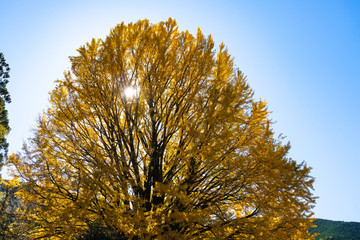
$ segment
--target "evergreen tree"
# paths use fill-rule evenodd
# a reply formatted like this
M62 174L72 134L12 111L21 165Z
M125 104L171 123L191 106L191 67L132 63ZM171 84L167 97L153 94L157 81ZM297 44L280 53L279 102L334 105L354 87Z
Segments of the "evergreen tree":
M0 171L4 160L7 156L8 150L8 144L6 140L6 136L9 132L10 130L8 117L8 113L6 109L5 103L10 103L11 99L8 91L6 86L9 80L7 79L10 77L9 73L10 69L8 64L7 64L5 59L3 53L0 52Z

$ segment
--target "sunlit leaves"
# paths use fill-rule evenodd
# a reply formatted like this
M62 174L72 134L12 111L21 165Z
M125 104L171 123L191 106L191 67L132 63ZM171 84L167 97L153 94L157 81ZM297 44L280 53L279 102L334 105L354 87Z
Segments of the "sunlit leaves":
M72 68L57 85L50 95L51 107L39 118L37 131L22 155L12 156L10 163L14 165L27 186L19 195L32 210L24 215L24 223L30 220L36 224L29 233L30 237L59 238L78 238L95 226L122 239L296 239L309 237L306 230L311 223L311 210L314 199L311 193L312 183L308 167L286 157L289 147L274 136L265 101L255 99L243 73L234 67L232 58L222 43L216 52L211 36L205 37L199 29L196 35L179 31L174 20L170 19L166 22L151 24L146 20L127 25L121 24L113 28L105 40L93 40L78 49L79 55L71 58Z

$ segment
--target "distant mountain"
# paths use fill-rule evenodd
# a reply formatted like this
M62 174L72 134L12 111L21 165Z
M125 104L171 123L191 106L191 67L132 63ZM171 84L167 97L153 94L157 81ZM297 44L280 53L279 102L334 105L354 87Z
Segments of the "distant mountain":
M358 222L352 222L334 221L322 219L318 219L313 223L318 226L316 227L318 228L312 228L308 231L311 233L319 233L321 234L316 237L316 240L323 240L327 239L336 240L360 240L360 223Z

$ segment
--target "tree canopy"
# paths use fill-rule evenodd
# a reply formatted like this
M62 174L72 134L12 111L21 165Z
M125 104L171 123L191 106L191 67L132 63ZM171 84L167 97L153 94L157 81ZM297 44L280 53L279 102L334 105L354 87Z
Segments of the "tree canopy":
M0 171L2 165L3 159L7 157L8 148L8 144L6 140L6 136L9 132L10 130L8 117L8 113L5 107L5 103L10 103L11 101L10 95L8 91L6 86L8 82L10 77L9 73L10 69L9 65L6 62L4 55L0 51Z
M243 73L234 66L233 60L223 43L216 50L211 36L204 36L199 29L195 37L187 31L179 31L175 20L152 24L147 20L115 26L105 40L94 39L78 49L78 55L70 58L72 66L50 94L51 106L40 116L35 134L24 147L24 152L9 157L9 164L16 168L14 174L20 177L24 186L17 193L28 208L19 226L30 228L28 236L32 238L60 239L89 239L97 234L104 235L109 239L297 239L311 238L308 232L311 220L314 198L311 191L313 182L309 168L303 163L299 163L286 156L291 145L282 143L282 139L274 136L265 101L255 99Z

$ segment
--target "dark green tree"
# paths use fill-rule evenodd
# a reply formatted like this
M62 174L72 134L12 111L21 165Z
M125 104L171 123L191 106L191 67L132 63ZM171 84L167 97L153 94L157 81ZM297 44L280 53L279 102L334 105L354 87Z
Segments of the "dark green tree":
M4 160L7 156L8 148L8 144L6 139L6 135L8 134L10 130L8 116L8 112L5 105L6 103L10 103L11 101L10 95L8 91L6 86L9 81L9 77L10 77L9 73L10 69L8 64L6 62L3 53L0 52L0 170Z

